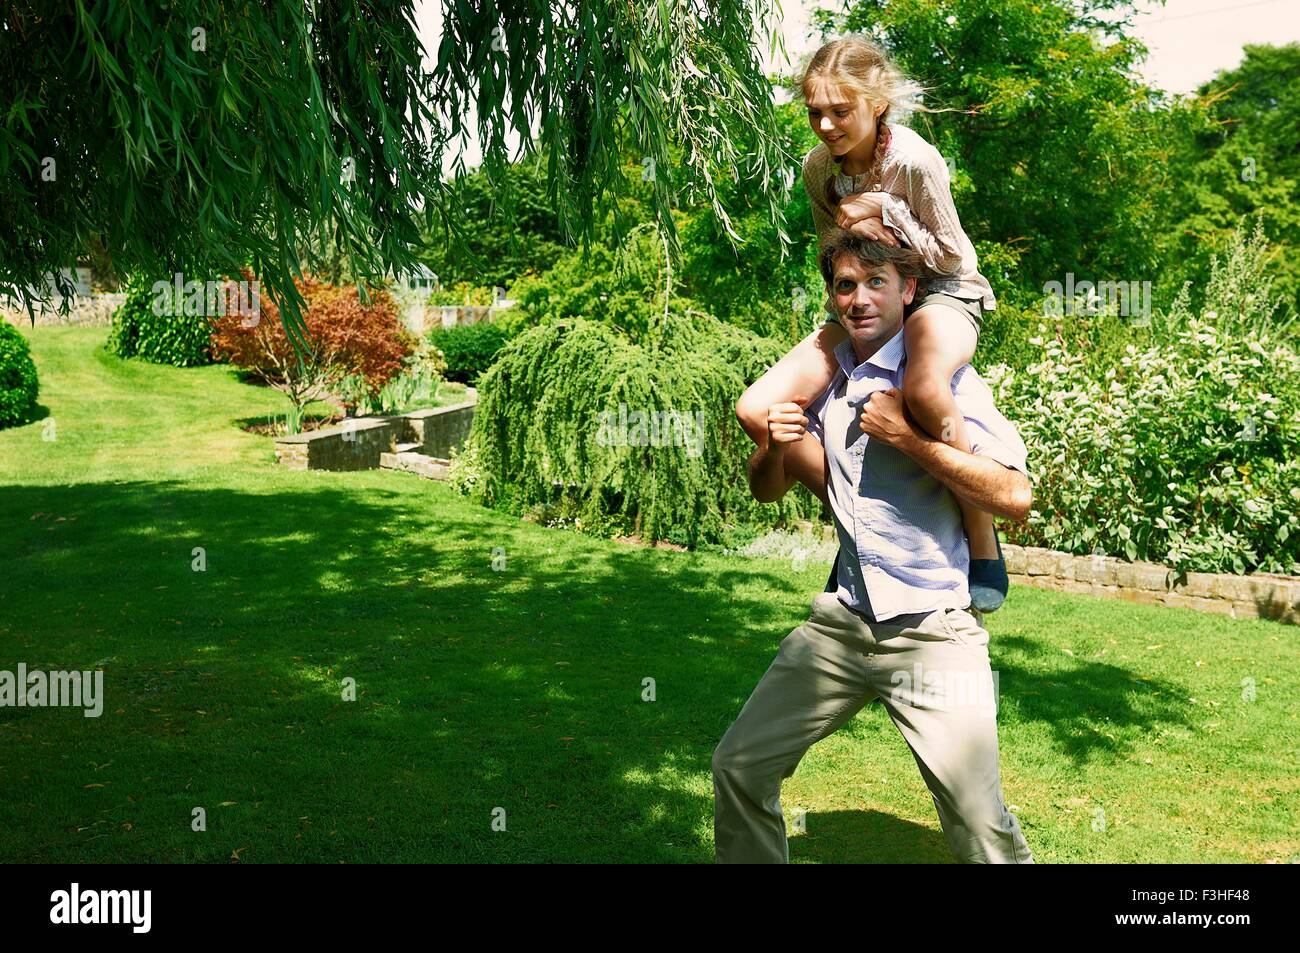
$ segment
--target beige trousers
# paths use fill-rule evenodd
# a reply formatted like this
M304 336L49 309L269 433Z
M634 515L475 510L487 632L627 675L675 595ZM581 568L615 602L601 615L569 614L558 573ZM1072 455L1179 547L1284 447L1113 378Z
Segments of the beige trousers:
M1006 808L1000 783L996 725L996 688L987 653L988 633L969 611L951 608L896 617L886 622L872 622L844 606L832 592L817 595L809 619L783 639L779 652L717 747L712 758L715 798L715 851L718 862L789 863L785 822L779 798L781 782L792 775L807 749L846 723L868 702L879 699L908 745L932 796L948 844L958 861L980 863L1034 863L1016 818Z

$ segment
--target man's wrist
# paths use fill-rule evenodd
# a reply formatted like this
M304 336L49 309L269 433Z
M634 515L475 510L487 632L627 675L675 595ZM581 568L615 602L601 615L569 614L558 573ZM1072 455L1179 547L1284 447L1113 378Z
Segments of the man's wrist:
M924 454L931 449L930 444L938 442L908 421L908 429L895 445L897 449L906 454L915 458L920 454Z
M769 440L765 446L756 447L749 460L749 470L751 477L757 477L763 479L765 475L777 470L784 471L784 445L771 440L769 434Z
M772 456L778 459L783 458L787 445L782 442L775 441L769 432L767 444L765 451L764 456Z

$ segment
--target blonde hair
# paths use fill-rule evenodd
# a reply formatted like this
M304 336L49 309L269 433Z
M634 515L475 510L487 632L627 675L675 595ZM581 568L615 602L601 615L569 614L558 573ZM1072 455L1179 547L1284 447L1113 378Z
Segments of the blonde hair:
M921 104L920 99L929 90L907 77L875 43L861 35L851 35L823 44L806 62L794 91L796 98L806 101L811 86L818 82L849 89L861 100L887 104L877 121L879 126L894 113L901 113L900 119L915 111L933 112L950 111L930 109Z

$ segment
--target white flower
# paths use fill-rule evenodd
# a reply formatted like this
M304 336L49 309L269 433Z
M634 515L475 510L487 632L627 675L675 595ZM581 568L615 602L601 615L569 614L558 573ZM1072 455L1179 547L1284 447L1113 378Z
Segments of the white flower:
M957 18L955 15L951 15L946 18L946 23L951 26L957 22Z

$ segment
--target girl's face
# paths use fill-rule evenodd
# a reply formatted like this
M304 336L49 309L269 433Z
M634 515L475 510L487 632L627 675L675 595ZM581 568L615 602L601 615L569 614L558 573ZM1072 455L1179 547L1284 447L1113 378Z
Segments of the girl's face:
M827 146L833 155L842 155L853 149L874 133L879 115L884 111L885 105L858 99L855 93L845 88L814 81L806 97L809 121L812 129Z

